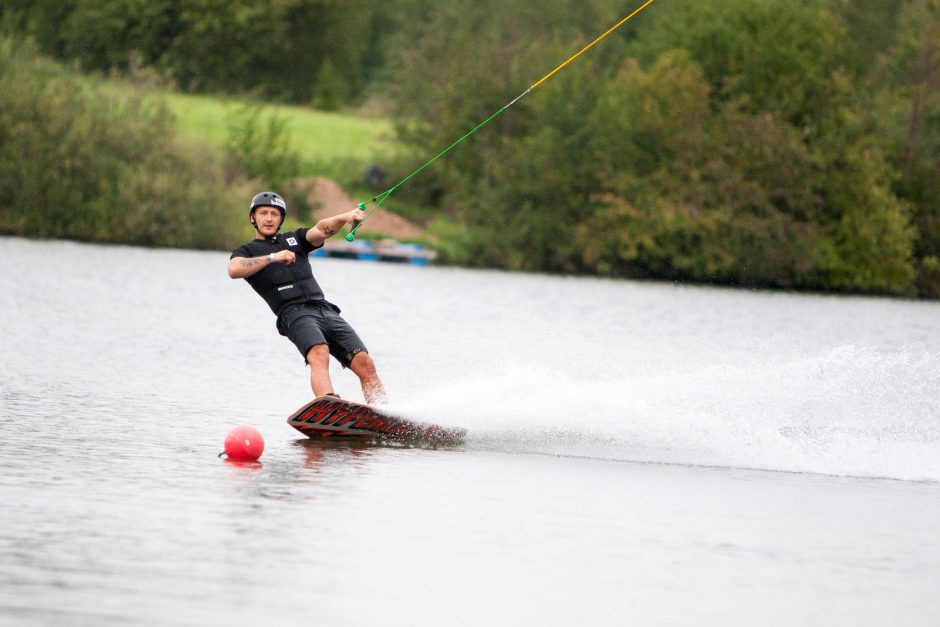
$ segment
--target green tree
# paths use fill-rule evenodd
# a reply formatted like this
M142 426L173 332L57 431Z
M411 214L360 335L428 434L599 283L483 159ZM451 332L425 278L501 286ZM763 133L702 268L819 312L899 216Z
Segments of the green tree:
M912 0L904 4L899 18L896 40L885 56L880 73L880 107L873 111L873 121L899 174L894 187L899 195L911 203L913 210L913 223L917 230L915 250L919 271L917 281L919 293L940 298L940 201L940 177L936 176L940 168L940 3L935 0Z
M59 58L64 58L67 41L64 36L64 24L75 8L77 0L6 0L0 7L0 26L3 30L3 34L21 39L25 36L35 40L43 52Z
M0 192L7 201L0 206L0 232L40 237L57 237L138 244L205 248L227 246L239 238L244 222L240 209L248 193L240 180L225 181L222 166L203 152L175 139L172 120L162 103L144 91L129 89L118 95L37 56L29 45L0 37Z
M313 106L324 111L338 111L346 98L343 82L331 61L327 58L321 66L315 83L312 101Z
M328 58L345 86L344 94L358 94L364 85L365 52L375 45L369 29L375 5L364 0L238 0L34 0L11 0L0 9L0 28L15 35L32 35L44 51L59 58L77 61L87 71L126 70L130 59L140 59L145 66L152 66L170 75L185 89L231 92L254 92L260 97L303 102L309 100L311 85Z
M573 227L584 212L594 177L590 154L591 131L582 123L599 89L595 75L602 55L578 59L579 71L562 73L523 99L402 190L403 195L438 203L465 227L465 257L475 263L525 269L575 270L581 266L573 241ZM478 3L446 3L437 6L413 27L408 45L399 47L392 89L400 122L398 135L414 149L402 171L432 155L499 109L608 25L620 9L602 11L603 3L575 6L566 0L550 0L537 5L486 0Z
M738 2L681 2L656 15L656 24L634 43L641 59L661 59L662 51L682 47L702 68L703 78L711 88L707 102L719 117L714 154L719 176L700 176L711 169L691 167L680 158L670 160L670 167L686 174L675 182L684 192L684 200L699 210L727 204L732 218L724 240L732 244L737 267L757 270L751 279L740 270L732 271L739 281L838 289L902 292L910 290L912 232L905 207L891 191L893 169L859 120L864 101L862 86L845 73L840 39L844 31L836 16L823 8L776 0L742 0ZM699 179L710 182L709 190L722 190L717 198L703 193L691 198ZM640 152L653 155L664 147L661 136L645 143ZM767 259L777 259L776 269L766 266ZM647 177L645 184L663 188Z
M137 57L146 65L155 64L168 48L179 28L176 4L169 0L72 0L73 8L62 24L61 36L63 43L62 53L65 57L78 60L84 69L106 71L113 69L126 70L132 57Z
M229 125L228 137L226 143L226 153L229 161L235 165L238 171L258 180L267 188L281 190L287 187L290 179L297 176L299 169L299 157L291 145L289 130L286 119L271 112L267 112L259 105L248 104L233 112Z
M845 65L842 43L846 30L836 16L814 4L777 0L681 0L657 7L650 26L641 32L634 49L644 63L649 64L663 52L675 48L684 48L703 69L705 78L713 87L713 99L738 102L750 112L774 112L791 123L812 128L829 107L831 76Z
M711 88L700 69L683 50L664 53L647 72L631 59L607 85L592 118L596 128L602 129L598 146L603 191L594 214L578 231L588 265L600 271L632 275L785 286L801 285L813 261L814 228L809 220L821 204L810 184L812 164L800 134L772 114L753 115L728 104L716 110L710 103Z

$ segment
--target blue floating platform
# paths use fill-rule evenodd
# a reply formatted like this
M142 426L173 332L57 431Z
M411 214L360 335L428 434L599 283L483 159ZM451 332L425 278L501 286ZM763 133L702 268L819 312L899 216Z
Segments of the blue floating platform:
M404 263L427 266L437 257L436 251L430 250L420 244L402 243L392 240L356 240L352 242L347 242L343 240L328 240L324 246L310 254L314 256L353 259L372 262L381 261Z

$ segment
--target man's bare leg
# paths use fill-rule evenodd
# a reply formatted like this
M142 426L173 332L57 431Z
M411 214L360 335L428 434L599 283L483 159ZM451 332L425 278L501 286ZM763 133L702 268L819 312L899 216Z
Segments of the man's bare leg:
M356 354L352 360L349 367L352 371L360 380L363 393L366 403L371 404L384 402L386 398L385 390L376 370L375 362L367 352L363 351Z
M330 356L329 349L327 344L320 344L312 347L307 353L306 360L310 367L310 374L311 386L315 397L320 397L326 394L334 392L333 386L329 374L329 362Z

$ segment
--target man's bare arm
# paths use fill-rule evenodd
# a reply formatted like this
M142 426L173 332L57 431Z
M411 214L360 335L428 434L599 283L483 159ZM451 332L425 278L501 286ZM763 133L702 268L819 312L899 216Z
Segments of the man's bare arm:
M267 255L259 257L236 257L231 259L228 265L228 273L231 279L236 279L245 278L255 274L272 263L279 263L290 264L295 261L296 256L292 251L286 250L282 250L272 255Z
M365 212L359 208L328 218L322 219L313 227L307 231L306 238L311 245L317 247L323 244L325 240L339 232L344 225L353 225L358 222L362 221L365 217Z

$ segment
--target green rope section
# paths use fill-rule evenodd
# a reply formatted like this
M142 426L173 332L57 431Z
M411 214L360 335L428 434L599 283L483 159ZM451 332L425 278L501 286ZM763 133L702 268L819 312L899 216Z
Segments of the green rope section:
M492 120L500 115L526 93L530 90L528 90L514 100L500 109L495 113L472 129L418 168L391 188L367 201L359 204L357 209L364 209L369 203L374 203L374 205L362 220L355 225L345 237L346 240L352 242L355 238L355 234L358 229L381 205L386 199L400 187L426 168L450 151Z

